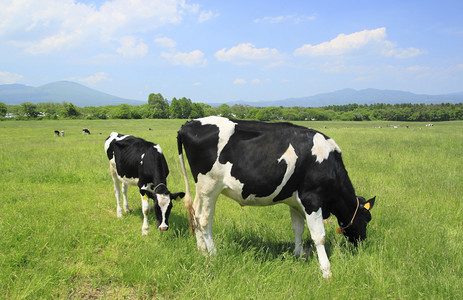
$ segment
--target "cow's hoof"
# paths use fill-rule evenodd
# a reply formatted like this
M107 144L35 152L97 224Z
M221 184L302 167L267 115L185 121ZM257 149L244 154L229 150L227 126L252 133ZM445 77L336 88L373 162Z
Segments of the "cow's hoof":
M323 271L323 278L326 278L324 279L330 280L332 278L332 274L331 271Z

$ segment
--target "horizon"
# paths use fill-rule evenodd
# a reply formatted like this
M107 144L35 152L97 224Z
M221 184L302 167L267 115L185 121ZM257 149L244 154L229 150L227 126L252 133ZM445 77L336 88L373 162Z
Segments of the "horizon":
M18 0L9 0L0 11L2 22L0 29L0 84L20 84L35 87L58 81L70 81L120 98L145 101L150 93L160 93L167 99L186 97L201 103L254 102L306 97L348 89L357 90L372 89L409 92L420 95L441 95L461 93L463 85L463 26L459 12L463 10L463 2L446 0L437 4L433 1L372 3L368 1L317 3L290 1L285 3L262 1L253 2L237 1L232 3L174 0L168 3L152 0L139 0L137 7L127 0L65 0L58 3L48 0L38 0L29 6Z

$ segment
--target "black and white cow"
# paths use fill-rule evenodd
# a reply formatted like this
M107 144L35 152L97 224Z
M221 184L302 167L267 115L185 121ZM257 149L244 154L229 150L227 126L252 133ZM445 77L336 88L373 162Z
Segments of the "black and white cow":
M123 135L116 132L112 132L105 142L105 150L109 160L110 166L110 170L114 185L115 194L117 202L117 216L122 217L122 209L120 203L120 196L121 192L120 183L122 183L123 202L124 210L129 211L127 196L128 185L137 185L139 189L142 202L142 210L144 217L142 229L142 234L146 235L148 231L148 214L150 209L149 198L153 199L155 212L159 230L163 231L168 230L169 225L168 220L172 206L172 199L179 197L183 198L185 194L181 193L171 194L168 189L166 180L169 173L168 166L160 146L142 139L128 135Z
M337 217L341 232L353 243L366 238L366 227L371 218L370 210L373 206L375 198L366 201L361 197L357 197L341 158L341 150L333 140L317 131L287 123L267 123L248 121L231 120L220 117L207 117L188 122L181 127L177 136L180 162L186 186L185 205L189 214L191 227L196 233L197 245L200 250L212 254L216 252L212 235L212 225L217 197L222 193L236 201L241 205L264 206L282 203L289 205L293 231L295 235L295 255L299 256L302 251L302 236L306 221L316 248L321 269L325 278L331 277L330 265L325 249L325 232L323 220L332 213ZM195 182L196 190L194 202L192 202L185 166L182 145L185 150Z
M90 133L89 129L85 128L82 129L82 134L86 135L85 134L91 135L91 131Z

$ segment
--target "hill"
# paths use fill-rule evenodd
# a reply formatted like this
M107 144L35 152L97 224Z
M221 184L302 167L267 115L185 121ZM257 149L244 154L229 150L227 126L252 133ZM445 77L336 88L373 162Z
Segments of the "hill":
M320 107L332 105L343 105L355 103L360 104L388 103L386 104L411 103L415 104L420 103L428 104L449 103L463 103L463 92L450 94L438 95L433 95L415 94L410 92L393 90L365 89L361 90L348 89L344 89L328 93L324 93L311 96L296 98L290 98L273 101L264 100L260 101L238 101L226 102L230 106L237 104L248 105L256 107L280 106L287 107ZM0 102L11 105L17 105L23 102L30 102L34 103L47 102L70 102L79 107L117 105L121 104L138 105L147 103L143 101L122 98L95 90L74 82L64 81L59 81L37 87L33 87L19 84L0 85ZM223 103L208 103L213 106L218 106Z
M79 107L92 106L100 106L126 104L135 105L140 105L146 103L141 101L121 98L95 90L74 82L64 81L59 81L37 87L33 87L19 84L0 85L0 102L10 105L17 105L23 102L30 102L34 103L47 102L70 102Z
M271 101L248 101L230 102L229 105L238 104L263 107L272 106L295 107L293 106L306 107L320 107L332 105L343 105L355 103L360 104L364 104L385 103L389 104L410 103L416 104L421 103L427 104L450 103L463 103L463 92L450 94L438 95L432 95L416 94L409 92L393 90L366 89L362 90L344 89L333 92L324 93L306 97L294 98L289 98L281 100Z

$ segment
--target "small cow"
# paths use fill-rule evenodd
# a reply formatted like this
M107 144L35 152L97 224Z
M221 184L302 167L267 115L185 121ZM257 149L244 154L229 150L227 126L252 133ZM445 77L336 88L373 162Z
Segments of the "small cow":
M302 250L302 236L306 221L316 248L321 269L325 278L331 277L330 265L325 249L325 232L323 220L332 213L337 217L340 227L338 231L343 234L354 244L366 238L366 227L371 218L370 209L374 206L375 197L367 201L362 197L357 197L341 158L341 150L333 140L317 131L288 123L266 123L251 121L230 120L222 117L206 117L188 122L181 127L177 136L180 163L186 186L186 194L184 202L189 215L191 229L196 232L197 245L200 250L212 254L216 252L212 236L212 224L217 198L221 193L236 201L241 205L264 206L282 203L289 205L293 231L295 235L295 256L300 256ZM196 188L195 198L192 202L182 149L184 147L190 166Z
M55 130L54 133L54 135L59 137L60 136L60 132L57 130Z
M91 135L90 131L88 130L90 129L84 128L82 130L83 135L84 134L86 134Z
M173 194L169 192L166 181L169 171L165 158L159 145L128 135L123 135L116 132L112 132L105 142L105 151L108 157L110 164L110 170L114 185L115 194L117 202L117 216L122 217L122 209L120 203L120 183L122 183L123 202L124 210L129 211L127 196L128 185L137 185L140 193L144 218L142 228L142 235L148 234L148 214L150 209L149 198L153 199L155 212L159 230L164 231L168 230L169 225L168 220L172 206L172 200L179 197L183 198L185 193L177 193Z

